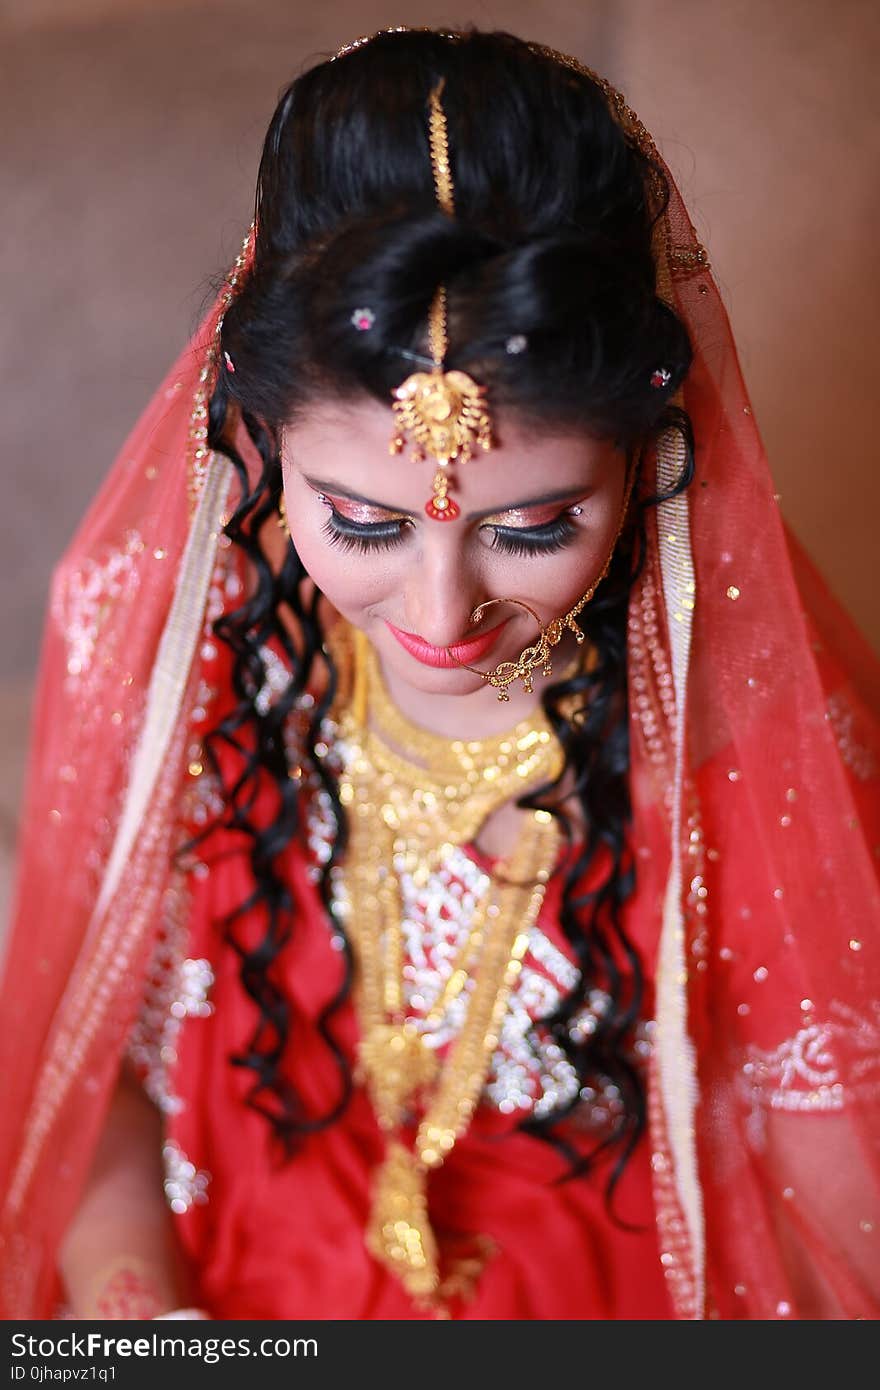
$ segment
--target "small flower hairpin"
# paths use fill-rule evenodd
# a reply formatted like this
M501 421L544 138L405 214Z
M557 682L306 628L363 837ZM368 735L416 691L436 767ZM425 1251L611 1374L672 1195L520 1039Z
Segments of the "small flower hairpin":
M372 328L375 322L375 315L373 311L369 306L354 308L350 321L358 331L367 331Z
M657 390L666 387L672 379L672 374L670 370L664 367L659 367L654 370L650 378L650 385Z

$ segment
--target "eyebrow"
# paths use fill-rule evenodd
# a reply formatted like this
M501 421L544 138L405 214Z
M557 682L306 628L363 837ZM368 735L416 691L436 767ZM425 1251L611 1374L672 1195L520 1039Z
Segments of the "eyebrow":
M498 514L502 515L509 511L524 510L559 501L563 501L575 495L581 495L593 489L573 486L565 489L560 489L545 493L538 496L513 502L501 507L493 507L467 513L465 519L472 521ZM394 506L362 495L328 480L317 479L308 475L303 475L307 483L316 490L345 498L349 500L416 519L418 514L403 508Z

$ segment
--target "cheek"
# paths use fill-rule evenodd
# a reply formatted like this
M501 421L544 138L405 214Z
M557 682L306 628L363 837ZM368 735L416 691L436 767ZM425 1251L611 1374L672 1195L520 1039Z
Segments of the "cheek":
M556 616L569 610L587 589L601 563L598 546L576 547L555 557L556 562L542 597L542 607L549 611L547 616Z
M560 564L556 574L562 602L560 611L568 611L586 591L595 584L606 565L616 544L621 521L621 509L623 502L623 484L609 489L597 497L593 508L589 527L581 543L558 557Z
M395 587L395 564L392 552L362 553L356 550L348 551L332 544L323 533L326 515L322 507L320 515L313 517L313 507L307 515L299 515L288 504L288 515L292 539L302 562L309 575L334 608L344 616L350 619L379 602Z
M596 581L604 566L614 543L619 519L611 498L610 503L571 546L544 560L524 558L508 561L503 571L499 568L492 578L491 585L494 596L526 599L545 622L568 612Z
M554 556L551 562L534 563L528 568L521 569L515 581L495 586L505 590L503 596L527 601L545 624L569 611L583 594L598 566L582 551Z

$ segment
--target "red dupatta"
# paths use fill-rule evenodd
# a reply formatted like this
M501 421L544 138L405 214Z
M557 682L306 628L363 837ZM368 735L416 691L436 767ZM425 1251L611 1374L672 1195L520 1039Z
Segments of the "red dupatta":
M650 1081L652 1163L664 1264L679 1317L876 1317L880 1311L880 1166L878 1144L880 894L877 881L880 666L783 525L721 300L671 177L672 199L657 232L659 285L687 324L696 356L682 395L697 441L695 481L685 495L659 506L649 529L649 560L631 596L629 632L633 829L639 872L637 907L658 921L657 1044ZM204 447L206 406L215 368L218 319L249 259L243 252L212 315L168 375L126 445L55 573L42 657L13 921L3 994L0 1069L7 1087L0 1132L2 1187L0 1306L5 1317L49 1317L58 1295L56 1251L84 1184L142 988L169 877L178 813L193 752L189 725L199 699L209 594L214 612L238 559L219 532L230 503L231 467ZM657 482L667 486L681 463L675 435L657 446ZM615 115L641 144L649 137L615 93L606 89Z

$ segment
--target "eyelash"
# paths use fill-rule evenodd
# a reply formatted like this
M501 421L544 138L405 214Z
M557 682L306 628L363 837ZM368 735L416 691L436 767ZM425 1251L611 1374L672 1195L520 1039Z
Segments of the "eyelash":
M332 507L322 529L324 537L332 544L347 552L355 550L365 553L377 550L394 548L404 541L404 529L412 524L405 519L369 524L351 522ZM506 555L516 556L545 555L559 552L573 542L579 529L565 512L551 522L530 530L505 531L499 527L490 528L493 532L491 548Z
M328 541L346 552L357 550L364 553L381 549L391 549L403 542L403 526L411 524L404 520L397 520L366 525L349 521L332 507L322 529L323 534Z
M557 553L571 544L577 535L578 529L566 512L554 520L539 527L528 530L505 531L499 528L493 528L492 549L507 555L520 556Z

